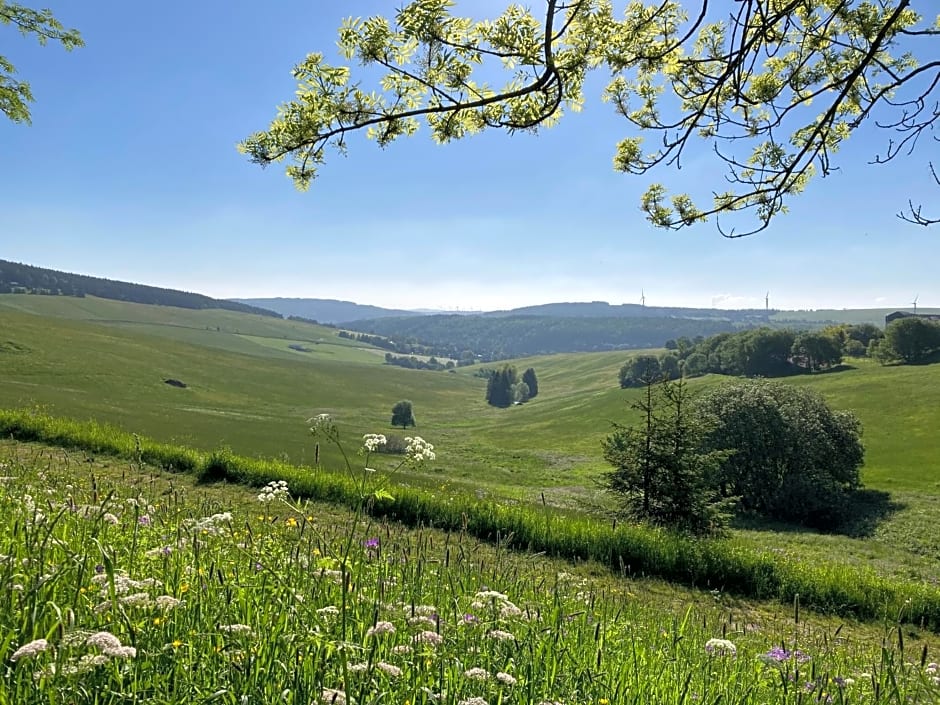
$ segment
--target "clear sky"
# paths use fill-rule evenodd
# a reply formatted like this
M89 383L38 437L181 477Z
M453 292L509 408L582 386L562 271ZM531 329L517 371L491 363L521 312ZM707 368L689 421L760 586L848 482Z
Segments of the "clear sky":
M67 26L80 28L87 46L70 54L52 45L42 48L1 26L2 50L34 88L33 126L0 121L0 259L226 297L270 296L336 298L391 307L495 309L553 301L639 302L642 289L648 305L763 307L766 291L775 308L903 307L919 294L919 306L940 306L940 226L927 230L896 219L909 197L940 208L940 189L930 185L927 162L938 155L938 143L924 141L918 155L888 166L870 167L865 163L885 147L886 136L870 129L834 159L841 171L812 185L767 232L739 240L724 240L711 223L678 232L663 232L646 223L638 199L652 179L680 189L684 183L721 185L724 173L702 144L682 172L660 172L650 179L614 173L611 160L617 140L634 133L599 97L603 76L591 83L585 110L537 136L489 133L447 146L434 145L426 130L383 151L354 138L347 157L333 157L308 193L298 193L279 166L262 170L235 151L238 141L269 124L278 104L293 97L295 86L289 70L310 51L322 51L336 63L336 29L346 15L392 14L400 2L381 0L210 0L146 3L106 0L79 3L43 0ZM506 6L495 0L463 0L461 7L482 15Z

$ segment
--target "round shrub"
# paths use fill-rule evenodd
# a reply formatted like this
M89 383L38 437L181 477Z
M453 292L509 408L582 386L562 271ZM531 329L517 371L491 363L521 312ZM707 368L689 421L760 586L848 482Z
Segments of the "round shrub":
M712 480L723 497L737 497L741 511L765 517L829 529L844 519L850 493L860 485L859 470L862 464L864 451L860 441L861 425L852 412L832 411L820 395L810 390L765 380L740 380L717 387L696 398L697 411L712 422L704 443L709 450L730 451Z

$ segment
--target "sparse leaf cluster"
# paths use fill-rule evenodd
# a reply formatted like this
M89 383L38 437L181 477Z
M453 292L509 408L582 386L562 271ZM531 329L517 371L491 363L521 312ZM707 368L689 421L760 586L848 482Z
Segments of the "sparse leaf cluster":
M36 10L5 0L0 0L0 25L5 25L15 28L25 37L34 37L42 46L50 41L57 42L68 51L83 46L83 41L78 31L74 29L66 29L48 9ZM15 66L6 56L0 55L0 109L12 122L30 123L31 119L29 105L34 99L29 83L18 78Z
M708 202L693 194L671 193L662 183L650 183L640 206L654 226L679 229L715 216L746 212L754 218L742 231L720 227L730 237L762 231L815 176L833 172L833 154L868 119L893 135L875 161L887 161L914 149L940 119L936 98L940 77L940 60L932 59L940 29L934 20L918 14L933 9L926 0L739 0L729 8L711 6L707 0L614 3L610 0L544 0L542 12L512 4L495 19L479 21L453 15L453 0L413 0L389 18L349 19L341 27L339 45L346 59L384 72L377 91L366 89L349 68L327 65L322 54L311 54L294 70L299 86L296 99L283 105L268 130L251 135L240 148L262 166L290 157L287 171L299 188L307 188L331 149L345 154L349 135L361 130L381 146L416 132L422 119L442 144L490 128L533 131L556 123L566 110L580 109L586 75L595 69L612 75L602 97L638 132L618 141L612 162L618 171L642 175L661 165L679 166L693 140L704 140L722 165L727 187L715 188ZM912 202L906 218L922 224L936 223Z

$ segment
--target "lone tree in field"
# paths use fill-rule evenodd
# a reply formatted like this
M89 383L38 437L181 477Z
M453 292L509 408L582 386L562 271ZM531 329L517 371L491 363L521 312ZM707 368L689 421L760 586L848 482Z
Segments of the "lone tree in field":
M404 430L409 426L416 426L412 402L407 400L402 400L395 404L392 410L391 426L401 426Z
M33 36L42 46L51 40L58 43L67 50L83 46L83 42L78 31L71 29L65 29L49 10L35 10L14 2L0 0L0 25L8 25L17 30L24 36ZM12 122L30 123L31 119L29 105L34 99L29 83L18 79L15 66L4 56L0 55L0 109Z
M749 214L743 231L717 224L728 238L763 231L814 176L826 176L836 168L833 159L844 142L865 123L887 132L883 152L871 156L873 162L886 162L936 143L931 131L940 121L940 28L935 0L737 0L732 3L710 3L706 0L541 0L531 10L512 3L494 20L478 21L453 15L454 0L412 0L392 18L347 19L339 30L339 47L346 60L385 74L370 85L362 84L349 67L328 65L322 53L310 53L293 71L299 85L296 97L282 106L268 130L251 135L239 147L261 166L290 157L287 172L299 188L307 188L330 152L346 153L351 135L360 131L382 147L416 132L423 119L436 141L445 143L489 129L536 132L582 106L586 74L596 70L611 76L602 96L634 131L622 137L612 152L615 170L643 175L659 167L680 166L694 140L703 140L724 174L727 189L704 194L670 194L662 183L650 182L640 205L654 226L677 229L717 216ZM899 216L922 226L940 222L940 213L927 213L910 201ZM932 180L940 182L932 163L926 160Z
M608 490L618 495L621 501L621 513L630 519L642 521L690 533L703 534L720 530L726 523L725 512L731 501L719 498L712 480L727 452L703 448L703 439L709 430L694 411L685 381L656 380L648 375L640 399L631 405L642 414L641 423L631 427L615 424L615 431L602 443L605 459L615 468L605 475L605 483Z

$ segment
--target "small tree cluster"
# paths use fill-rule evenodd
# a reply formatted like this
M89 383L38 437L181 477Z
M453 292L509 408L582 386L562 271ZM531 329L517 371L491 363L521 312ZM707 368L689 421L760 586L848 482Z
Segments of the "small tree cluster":
M863 461L859 422L851 412L832 412L819 395L811 391L764 380L744 380L716 387L690 400L684 382L655 381L649 376L640 400L632 405L642 413L642 421L635 427L616 426L616 431L603 442L605 459L615 468L606 475L606 487L622 497L624 513L632 518L700 534L721 526L724 511L734 505L742 513L828 528L844 519L850 493L860 486L859 469Z
M940 322L913 316L893 320L888 325L883 339L871 347L871 355L883 363L896 362L908 364L917 364L929 361L940 351Z
M523 403L535 396L538 392L538 384L534 369L530 367L525 371L520 380L515 366L505 365L501 369L489 371L486 395L486 400L489 405L500 407L507 407L515 403Z

